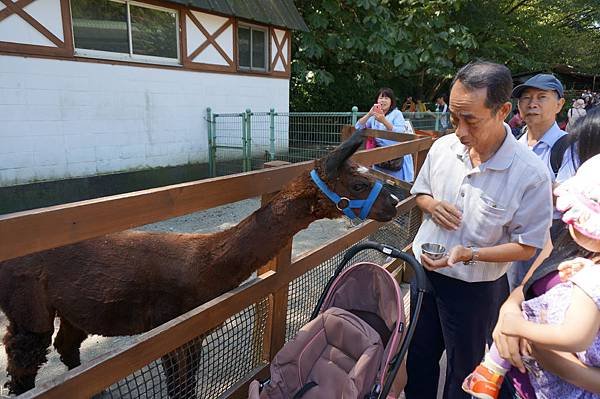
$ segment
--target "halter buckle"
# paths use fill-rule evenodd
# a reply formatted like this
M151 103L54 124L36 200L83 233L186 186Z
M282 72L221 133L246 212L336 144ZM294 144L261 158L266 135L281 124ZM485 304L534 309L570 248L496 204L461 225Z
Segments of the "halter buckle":
M336 202L336 207L338 210L343 212L344 209L348 208L348 207L350 204L350 199L346 197L341 197L337 203ZM345 206L341 207L340 206L341 203L344 202L345 200Z

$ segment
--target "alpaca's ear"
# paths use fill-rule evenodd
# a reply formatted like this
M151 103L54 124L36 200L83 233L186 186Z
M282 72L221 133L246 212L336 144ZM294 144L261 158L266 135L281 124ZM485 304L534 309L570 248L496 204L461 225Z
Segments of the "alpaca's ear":
M344 165L345 161L353 155L362 144L364 136L362 129L356 131L350 138L343 142L328 155L325 161L325 171L329 179L330 178L335 178L338 174L339 169Z

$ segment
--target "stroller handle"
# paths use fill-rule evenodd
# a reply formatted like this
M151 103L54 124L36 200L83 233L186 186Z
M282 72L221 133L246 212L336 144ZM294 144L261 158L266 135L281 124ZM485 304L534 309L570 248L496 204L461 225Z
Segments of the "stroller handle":
M427 288L429 287L428 279L422 266L414 257L391 246L371 241L366 241L356 245L347 250L341 262L338 266L326 285L311 315L310 320L315 319L318 315L327 294L337 276L341 273L350 260L358 253L364 250L371 249L376 250L382 253L395 258L401 259L409 264L415 273L418 293L420 298L422 294L430 292Z
M367 241L365 242L354 246L347 251L343 259L341 264L336 271L336 275L338 275L347 263L359 252L368 249L374 249L387 255L394 258L401 259L409 264L415 273L418 292L427 292L428 282L423 266L417 261L415 257L399 250L391 246L371 241Z
M371 241L367 241L363 243L355 245L346 252L342 261L328 282L311 316L311 320L317 316L325 299L325 296L336 278L342 271L346 265L355 255L361 251L369 249L376 250L391 257L401 259L410 265L415 273L417 289L417 296L411 316L407 332L399 351L396 356L392 359L388 376L383 387L379 387L378 392L372 392L369 398L386 398L390 390L396 375L406 354L415 331L422 304L424 294L430 291L426 288L429 287L428 279L422 265L417 261L415 257L399 250L391 246Z

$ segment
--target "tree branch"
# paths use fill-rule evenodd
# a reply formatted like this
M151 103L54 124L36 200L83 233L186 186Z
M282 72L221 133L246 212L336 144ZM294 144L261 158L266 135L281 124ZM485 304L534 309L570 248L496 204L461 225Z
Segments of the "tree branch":
M590 9L578 11L572 13L568 15L563 18L563 22L556 27L560 28L571 27L576 23L580 23L584 21L593 15L597 11L590 8ZM594 27L590 29L595 29Z
M528 0L522 0L519 2L506 12L505 11L505 15L509 15L519 8L528 3L530 1Z

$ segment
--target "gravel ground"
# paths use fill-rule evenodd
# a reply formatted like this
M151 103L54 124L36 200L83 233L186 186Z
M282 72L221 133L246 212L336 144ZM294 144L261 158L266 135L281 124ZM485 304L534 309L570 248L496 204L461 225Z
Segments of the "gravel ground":
M204 233L226 229L234 225L260 207L260 200L256 198L233 203L203 211L140 227L137 229L142 230ZM295 256L318 246L329 240L342 234L350 228L350 224L343 219L320 220L313 223L306 229L298 233L293 239L293 255ZM82 364L104 353L115 349L124 347L133 340L129 337L115 337L111 338L94 335L89 337L83 342L81 350ZM48 356L48 361L40 370L37 380L37 384L47 381L65 372L67 368L59 361L59 356L55 350L51 350ZM6 366L6 356L4 348L0 348L0 387L8 380L5 372ZM3 336L7 322L4 314L0 311L0 334ZM7 393L0 388L0 395Z

